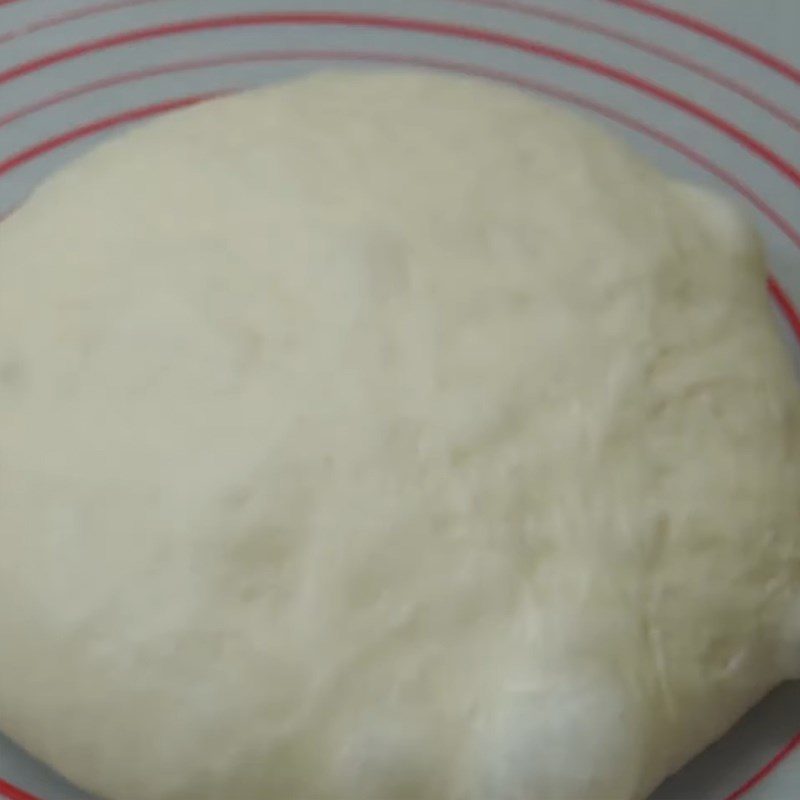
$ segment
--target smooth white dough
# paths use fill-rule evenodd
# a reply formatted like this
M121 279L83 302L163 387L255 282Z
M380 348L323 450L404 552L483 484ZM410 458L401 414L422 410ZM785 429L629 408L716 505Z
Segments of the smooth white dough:
M602 131L512 89L429 73L325 74L177 112L100 147L47 182L0 232L0 727L77 783L111 800L636 800L731 724L773 685L800 671L800 394L770 315L758 238L738 211L713 195L669 180Z

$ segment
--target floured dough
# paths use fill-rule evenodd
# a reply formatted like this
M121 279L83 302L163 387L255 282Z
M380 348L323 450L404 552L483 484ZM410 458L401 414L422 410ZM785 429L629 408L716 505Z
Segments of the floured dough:
M101 147L52 179L0 232L0 727L74 781L110 800L635 800L729 726L774 684L800 672L800 395L770 317L758 239L737 211L709 193L670 181L597 129L513 90L430 74L322 75L178 112Z

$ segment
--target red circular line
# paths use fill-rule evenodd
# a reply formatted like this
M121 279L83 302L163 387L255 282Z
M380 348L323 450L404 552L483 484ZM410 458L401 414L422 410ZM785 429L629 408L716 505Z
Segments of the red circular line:
M768 777L773 774L778 767L789 758L794 751L800 748L800 733L798 733L763 768L738 789L728 796L725 800L740 800L751 791L762 783Z
M627 45L632 48L681 67L742 97L765 111L772 116L800 132L800 118L741 83L688 57L644 39L629 35L609 27L569 14L540 6L526 4L515 0L450 0L453 2L471 6L502 9L549 20L565 26L590 32ZM151 4L159 0L114 0L48 18L0 35L0 45L21 36L60 26L66 23L117 10Z
M218 93L205 93L161 102L130 110L86 124L43 141L14 155L0 163L0 176L63 146L117 126L141 120L152 116L192 105L218 95Z
M269 25L299 25L342 26L406 31L474 41L543 57L603 76L651 96L702 120L756 155L800 188L800 171L764 144L736 126L692 101L663 87L649 82L636 75L610 65L539 42L484 29L420 19L374 15L331 12L276 12L201 18L130 31L79 44L17 65L0 73L0 85L50 66L93 53L150 39L210 30Z
M67 12L27 24L23 27L0 34L0 44L4 44L21 36L60 26L60 25L94 16L98 14L157 2L161 0L114 0L114 1L86 7Z
M242 54L234 56L195 60L156 66L110 76L57 93L40 101L22 107L10 113L0 117L0 129L18 120L66 101L108 88L152 77L217 66L222 66L258 60L274 60L271 58L257 59L255 54Z
M632 48L681 67L710 81L736 94L757 106L772 116L800 132L800 118L738 81L699 62L655 43L582 18L571 14L514 0L450 0L456 3L471 6L501 9L544 19L573 28L600 35L608 39L628 45Z
M4 797L8 800L38 800L40 799L8 783L0 778L0 796ZM0 6L4 2L15 2L18 0L0 0Z
M788 322L799 343L800 343L800 314L783 288L774 277L770 276L768 280L768 286L771 294L776 303ZM797 747L799 743L795 739L792 747Z
M682 155L719 179L747 200L782 232L800 250L800 233L792 225L753 190L736 177L685 144L671 136L613 109L601 105L587 98L583 98L582 106L659 142Z
M647 0L605 0L605 2L621 6L670 23L697 33L764 65L800 85L800 68L770 53L747 40L737 36L719 27L687 14L668 8Z

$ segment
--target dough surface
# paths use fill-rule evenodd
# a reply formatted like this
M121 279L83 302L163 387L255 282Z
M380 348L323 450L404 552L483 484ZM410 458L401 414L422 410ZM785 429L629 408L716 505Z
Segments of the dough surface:
M0 728L79 785L112 800L637 800L728 727L773 685L800 673L800 395L770 315L759 239L736 209L707 192L670 181L606 133L521 93L484 83L419 73L331 73L214 102L167 116L100 147L50 180L0 230Z

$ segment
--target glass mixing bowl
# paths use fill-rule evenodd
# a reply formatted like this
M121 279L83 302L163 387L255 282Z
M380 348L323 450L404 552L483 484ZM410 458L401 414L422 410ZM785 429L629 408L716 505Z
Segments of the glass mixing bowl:
M539 0L145 0L0 0L0 218L12 211L44 177L97 142L147 118L215 95L282 79L330 64L377 68L407 65L478 75L540 93L600 120L671 174L714 187L738 199L757 218L769 250L773 277L769 285L781 323L800 365L800 322L791 302L800 296L800 71L789 59L800 24L800 5L794 0L775 0L758 16L750 4L713 0ZM653 800L786 800L800 796L800 685L789 685L775 692L729 735L661 788ZM0 738L0 796L15 800L87 800L84 796Z

